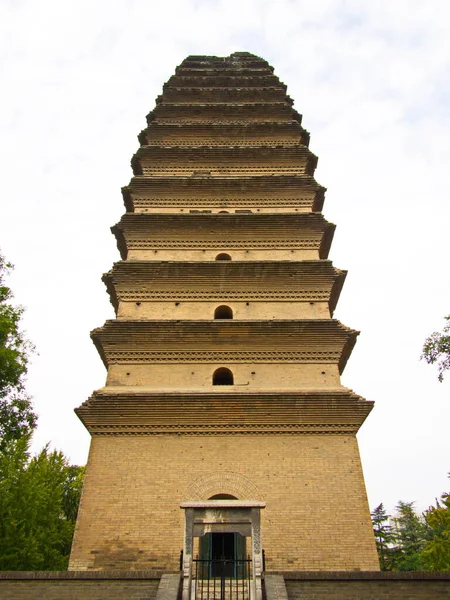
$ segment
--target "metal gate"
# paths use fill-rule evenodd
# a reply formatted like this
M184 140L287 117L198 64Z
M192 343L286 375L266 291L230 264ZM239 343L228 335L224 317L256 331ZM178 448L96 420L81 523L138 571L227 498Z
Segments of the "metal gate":
M193 570L192 589L195 600L250 600L250 587L252 579L252 561L250 557L243 559L205 559L196 557L193 561Z

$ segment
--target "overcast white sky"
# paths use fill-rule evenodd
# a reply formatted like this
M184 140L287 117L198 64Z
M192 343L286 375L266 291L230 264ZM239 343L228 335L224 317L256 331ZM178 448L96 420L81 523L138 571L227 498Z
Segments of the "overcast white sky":
M29 372L28 387L40 417L35 449L50 441L77 463L86 462L89 436L72 411L105 381L105 370L89 338L89 331L114 315L100 277L120 257L109 229L124 211L120 190L132 177L129 162L138 145L136 137L163 84L187 54L228 55L235 51L250 51L267 59L285 84L311 135L311 150L320 157L315 179L328 188L323 214L338 225L330 257L336 266L349 271L335 317L362 332L343 377L343 383L377 404L359 435L370 506L383 502L391 510L398 500L415 500L422 510L449 487L450 455L450 375L439 385L434 368L419 361L424 337L444 325L443 317L450 312L449 257L450 59L449 0L292 0L94 0L0 0L0 161L2 192L0 210L0 249L17 266L10 282L18 301L27 307L24 326L39 351Z

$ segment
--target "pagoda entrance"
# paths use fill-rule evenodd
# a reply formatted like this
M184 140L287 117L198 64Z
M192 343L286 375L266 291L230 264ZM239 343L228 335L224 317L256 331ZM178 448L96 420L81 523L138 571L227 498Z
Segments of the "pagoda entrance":
M218 532L214 533L205 533L199 540L199 559L204 566L209 565L209 577L219 577L223 576L236 578L245 576L244 572L247 565L245 563L250 559L246 555L246 537L236 532L229 532L221 533Z
M262 501L220 500L197 501L182 503L181 507L185 510L185 537L182 566L183 574L183 593L182 600L261 600L262 557L260 523L260 510L266 506Z

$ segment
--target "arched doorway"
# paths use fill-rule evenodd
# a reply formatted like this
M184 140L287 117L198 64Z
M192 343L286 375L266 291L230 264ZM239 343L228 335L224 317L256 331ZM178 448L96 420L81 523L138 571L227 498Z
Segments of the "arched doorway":
M262 577L263 563L260 512L265 507L265 503L260 501L237 499L230 494L216 493L207 500L199 500L187 502L181 502L180 507L185 510L185 530L182 560L183 579L182 588L182 600L191 600L205 597L203 594L204 590L211 591L211 585L215 595L216 585L223 591L217 598L229 598L225 593L226 589L242 590L241 600L262 600ZM242 560L236 560L235 556L246 552L236 546L238 538L226 538L224 534L236 534L247 540L249 557ZM205 556L211 557L213 552L213 538L205 536L209 534L222 534L222 537L217 537L216 554L224 557L220 571L215 561ZM201 552L205 558L200 558L199 546L195 550L194 543L195 538L203 545ZM238 600L238 596L233 595L234 600Z
M245 567L246 551L246 537L238 532L207 532L199 540L200 557L207 569L209 577L224 577L241 578ZM238 500L234 495L224 493L211 496L208 500Z

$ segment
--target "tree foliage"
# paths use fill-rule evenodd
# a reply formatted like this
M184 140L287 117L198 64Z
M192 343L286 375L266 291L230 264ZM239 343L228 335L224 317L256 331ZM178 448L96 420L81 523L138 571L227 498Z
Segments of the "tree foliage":
M393 567L393 551L392 546L394 539L392 528L389 524L389 516L386 512L382 503L374 509L371 514L374 533L380 565L380 569L383 571L390 571Z
M438 571L450 571L450 493L444 493L441 497L441 501L436 501L436 506L428 509L425 514L425 519L432 535L425 545L422 555L423 564L427 570Z
M50 451L47 445L37 456L30 457L29 448L30 436L23 436L18 440L9 441L0 456L0 570L65 570L67 566L76 518L84 468L69 465L62 452Z
M450 571L450 493L444 493L439 501L422 514L417 514L414 509L414 502L399 502L396 508L396 513L394 517L387 514L382 503L371 512L374 532L381 570L404 571Z
M81 491L84 468L70 465L61 452L50 451L48 446L35 456L30 456L29 448L31 436L36 426L37 419L24 386L29 356L34 349L19 327L24 308L11 305L12 291L5 283L5 278L12 267L0 253L0 570L57 570L66 569L71 545Z
M428 537L428 529L423 515L418 515L413 508L414 502L406 502L400 501L396 508L397 513L392 520L395 532L393 552L393 560L394 570L399 571L414 571L421 570L422 566L421 555Z
M435 332L426 339L423 348L421 358L425 360L428 364L433 364L437 363L438 371L438 381L443 382L444 374L450 367L450 315L445 317L446 323L442 332Z
M0 451L11 440L17 440L23 435L31 432L35 426L37 417L33 410L30 398L25 391L24 382L27 371L29 356L33 350L33 346L25 337L20 328L20 323L23 312L23 307L11 305L12 292L5 282L5 278L13 267L0 253Z

